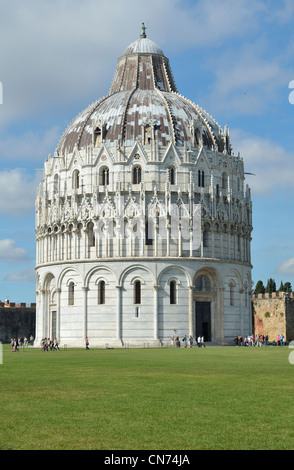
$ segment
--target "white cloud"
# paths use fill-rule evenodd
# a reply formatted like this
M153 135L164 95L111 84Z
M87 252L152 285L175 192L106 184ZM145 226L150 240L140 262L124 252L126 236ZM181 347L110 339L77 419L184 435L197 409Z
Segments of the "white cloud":
M8 135L0 137L0 158L3 162L15 160L19 161L28 162L39 161L43 162L47 157L49 153L54 153L60 138L64 130L58 126L54 126L41 132L28 131L22 134L16 133L12 135Z
M290 258L282 262L278 265L276 269L276 273L279 274L291 276L294 276L294 258Z
M11 262L15 263L27 261L29 260L28 251L25 249L17 246L15 241L11 239L2 239L4 240L0 240L0 260L6 262Z
M33 268L29 268L21 271L6 275L4 279L4 281L23 282L28 282L26 281L33 282L35 281L36 274L35 276L35 271Z
M1 72L0 78L4 88L4 102L1 109L0 122L9 124L13 120L32 117L36 112L45 120L48 113L53 113L62 106L94 100L107 93L115 68L117 58L122 55L126 47L139 36L142 20L147 24L147 35L165 49L218 47L227 40L239 38L259 29L259 15L267 16L267 8L263 0L217 0L190 2L174 0L149 0L147 9L145 0L110 0L106 2L70 0L60 0L56 2L29 0L15 0L11 2L1 2L0 43L4 45L0 50Z
M0 214L3 214L11 216L17 216L24 217L34 209L37 186L41 178L40 172L37 173L34 178L30 177L24 169L13 169L9 170L0 171Z
M213 89L208 99L209 104L216 110L224 110L232 114L243 115L259 115L267 111L270 107L279 97L281 90L288 87L289 79L292 75L292 64L285 61L286 51L284 53L284 57L280 50L277 54L269 48L268 40L263 37L251 43L244 43L242 47L231 46L219 55L218 59L210 60L208 65L215 77L213 85Z
M232 145L235 151L240 153L241 157L244 158L245 171L256 174L250 178L250 186L255 195L273 195L275 191L288 189L293 191L294 157L294 152L289 152L278 143L268 138L264 138L235 129L230 131Z
M283 0L284 4L280 6L280 9L279 9L274 12L272 12L275 16L275 18L279 23L284 24L291 22L293 18L294 12L294 7L293 0Z

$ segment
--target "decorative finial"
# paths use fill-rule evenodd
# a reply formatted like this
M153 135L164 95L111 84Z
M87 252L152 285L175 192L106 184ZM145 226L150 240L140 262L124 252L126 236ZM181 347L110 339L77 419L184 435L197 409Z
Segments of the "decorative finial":
M144 23L142 23L142 32L140 37L142 38L146 38L146 28Z

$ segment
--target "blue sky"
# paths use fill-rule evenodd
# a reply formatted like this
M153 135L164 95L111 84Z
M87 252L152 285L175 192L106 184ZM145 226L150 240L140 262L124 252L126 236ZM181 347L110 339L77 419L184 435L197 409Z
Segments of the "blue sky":
M239 152L245 163L245 171L256 174L246 176L252 192L254 229L252 244L253 282L275 278L278 288L281 281L294 283L294 223L292 215L294 188L294 105L290 103L290 83L294 78L294 2L290 0L126 0L23 0L0 0L0 80L3 90L3 102L0 107L0 299L29 303L35 301L35 258L34 201L44 162L49 153L53 153L64 130L74 117L89 104L108 93L118 59L129 44L140 36L142 21L147 27L147 36L158 44L169 59L179 93L190 99L208 111L222 127L228 124L235 154Z

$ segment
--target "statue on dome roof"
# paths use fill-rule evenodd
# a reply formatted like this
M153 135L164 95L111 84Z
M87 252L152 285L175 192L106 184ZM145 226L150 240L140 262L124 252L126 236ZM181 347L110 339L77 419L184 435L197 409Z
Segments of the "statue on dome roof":
M141 36L139 37L143 38L146 38L146 29L147 29L144 23L142 23L142 29Z

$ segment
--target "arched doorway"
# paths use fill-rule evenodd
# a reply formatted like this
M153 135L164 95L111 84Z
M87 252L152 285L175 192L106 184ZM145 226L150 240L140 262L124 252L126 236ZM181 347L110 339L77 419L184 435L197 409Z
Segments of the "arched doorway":
M213 299L213 294L211 290L211 285L210 281L208 277L202 274L196 278L195 287L195 337L204 337L205 342L211 342L212 335L211 312L211 303Z
M200 270L194 277L193 302L194 304L194 327L193 329L194 337L198 338L198 336L204 337L205 342L223 343L224 339L224 318L223 295L223 291L221 279L219 274L215 269L209 268Z

